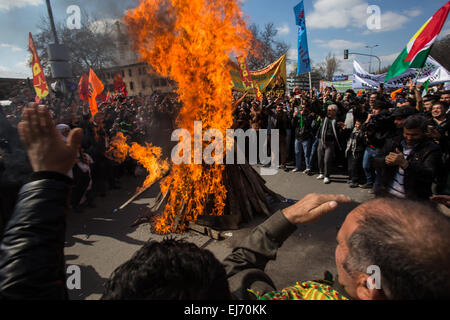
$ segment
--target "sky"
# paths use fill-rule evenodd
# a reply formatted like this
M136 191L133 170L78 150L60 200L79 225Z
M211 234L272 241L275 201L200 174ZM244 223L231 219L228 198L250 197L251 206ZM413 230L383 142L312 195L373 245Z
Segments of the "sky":
M368 71L370 62L368 57L350 55L349 60L343 60L343 50L348 48L351 52L369 54L371 50L367 46L378 46L372 49L372 53L381 59L381 67L391 64L417 30L442 6L447 2L444 0L304 0L309 51L313 64L321 63L330 52L340 59L342 74L351 74L353 58L355 59ZM0 76L15 75L31 76L31 71L27 64L30 55L27 49L28 43L28 32L37 33L40 21L47 18L47 11L44 0L0 0ZM297 60L297 28L293 8L300 0L239 0L248 23L255 23L261 27L268 23L273 23L278 31L277 39L284 41L291 47L288 53L288 64ZM139 0L51 0L54 17L57 22L64 22L68 18L67 9L70 5L78 5L82 12L98 19L120 18L125 10L136 6ZM368 6L378 6L381 14L380 29L370 31L366 24L370 16L367 12ZM441 32L440 37L450 34L450 20L448 19ZM372 71L378 68L378 63L372 59Z

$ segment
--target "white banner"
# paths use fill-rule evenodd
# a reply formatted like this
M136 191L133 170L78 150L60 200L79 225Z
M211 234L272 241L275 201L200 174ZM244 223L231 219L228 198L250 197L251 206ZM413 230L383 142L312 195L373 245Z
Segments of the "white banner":
M384 87L387 89L396 89L404 87L403 83L407 81L411 77L413 81L417 81L417 83L423 83L430 79L430 85L438 84L443 82L450 81L450 74L446 69L430 56L429 56L423 69L409 69L402 74L396 77L391 79L386 83L384 83ZM355 59L353 66L353 89L377 89L381 83L383 83L386 75L386 73L378 75L370 74L362 68Z

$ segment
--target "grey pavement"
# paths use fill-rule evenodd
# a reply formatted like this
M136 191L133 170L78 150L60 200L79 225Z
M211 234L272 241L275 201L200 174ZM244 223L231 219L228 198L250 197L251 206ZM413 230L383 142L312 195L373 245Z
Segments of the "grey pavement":
M117 267L126 261L147 241L151 239L159 241L164 237L151 233L149 223L134 227L129 227L135 219L145 212L146 208L153 203L158 191L158 186L154 186L123 210L115 213L114 210L132 196L139 182L135 177L122 177L122 189L109 191L106 197L96 199L97 208L86 210L81 214L70 213L68 217L65 252L67 265L78 265L81 269L81 289L69 290L70 299L99 299L103 291L103 283ZM293 173L280 170L276 176L264 176L269 188L287 198L298 200L309 193L344 193L353 199L354 203L340 206L336 211L313 224L299 226L294 234L288 238L279 251L276 260L269 262L265 270L273 280L276 286L280 288L290 285L300 280L322 279L325 269L335 274L334 250L336 245L336 235L347 214L360 203L372 198L368 191L359 188L350 189L344 176L331 176L332 183L327 185L316 179L317 175L308 176L300 172ZM232 236L223 241L214 241L207 243L209 237L192 231L176 235L200 246L206 244L205 248L213 252L219 260L223 260L242 239L257 225L265 219L261 216L238 230L229 231Z

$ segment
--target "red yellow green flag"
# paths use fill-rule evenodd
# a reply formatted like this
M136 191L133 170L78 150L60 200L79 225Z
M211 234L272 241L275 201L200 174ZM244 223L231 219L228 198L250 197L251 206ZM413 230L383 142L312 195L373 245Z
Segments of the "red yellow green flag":
M259 85L257 81L253 81L253 86L255 90L256 94L256 97L258 101L262 101L263 99L263 94Z
M238 58L237 56L237 61L240 68L240 70L241 78L246 88L251 88L253 87L253 83L252 78L250 74L246 60L247 59L243 56L239 56Z
M39 99L46 97L49 93L49 89L46 81L44 73L41 66L39 58L32 36L30 31L29 36L29 49L32 55L32 63L33 81L33 85L35 89L36 94Z
M90 69L89 76L88 93L89 99L89 103L91 114L91 116L94 116L98 111L96 99L97 96L103 92L104 88L103 84L92 69Z
M431 50L433 44L440 32L443 26L444 25L450 9L450 0L445 5L438 10L417 32L410 40L405 48L397 58L388 71L385 80L385 82L403 73L410 68L422 68L424 65Z

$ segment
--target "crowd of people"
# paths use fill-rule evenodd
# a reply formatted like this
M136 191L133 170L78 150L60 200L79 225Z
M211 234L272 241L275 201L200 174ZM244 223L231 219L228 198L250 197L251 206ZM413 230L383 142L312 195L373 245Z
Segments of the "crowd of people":
M400 198L413 198L427 199L434 194L450 193L449 169L450 165L450 139L449 135L450 117L449 109L450 91L444 89L443 84L432 87L423 97L423 86L414 84L410 79L408 86L400 92L392 94L384 90L382 86L377 90L355 92L352 88L341 94L331 87L316 90L304 91L296 89L289 96L264 99L261 103L243 96L237 104L234 114L236 127L245 130L252 128L256 130L267 129L269 137L272 129L279 129L279 167L285 171L300 172L310 175L317 172L317 178L327 184L333 181L332 175L340 174L348 177L349 188L362 188L379 195L390 195Z
M129 140L143 144L148 141L161 146L165 156L170 154L168 143L180 105L177 98L174 94L164 94L156 92L150 96L126 97L119 94L97 105L99 110L92 118L88 103L81 100L77 97L68 98L57 94L51 98L43 99L40 103L48 107L57 129L65 141L70 131L75 128L82 128L84 133L82 145L79 151L76 164L69 170L68 175L74 180L70 202L73 211L79 213L83 211L85 207L95 207L95 199L106 195L107 190L120 188L119 180L125 174L141 176L145 174L144 170L137 165L136 161L128 158L124 163L117 163L112 154L108 152L110 143L119 131ZM26 83L19 82L11 93L9 100L11 103L0 108L0 175L1 221L6 222L10 217L20 188L27 180L32 171L24 148L17 133L17 125L22 119L23 110L27 107L30 101L34 101L34 95Z
M295 230L297 225L315 222L351 199L344 195L310 194L291 206L275 213L251 232L222 263L209 251L182 240L166 239L160 242L150 241L142 246L131 259L117 268L106 282L102 299L111 300L239 300L331 300L362 299L369 300L392 299L447 299L450 291L449 218L426 203L401 199L378 198L360 205L348 214L337 236L335 258L338 275L338 285L328 273L323 280L297 282L291 286L278 290L265 270L267 263L276 258L278 249ZM58 132L47 107L34 104L25 109L18 130L27 151L32 169L31 181L23 186L12 217L0 245L0 299L67 299L64 253L66 213L68 209L67 200L73 182L66 174L71 169L83 142L83 128L71 130L65 142ZM377 266L382 273L373 278L368 267Z
M319 281L304 281L278 291L272 280L265 272L266 263L276 258L277 250L295 230L297 225L315 222L351 199L344 195L308 195L290 207L276 212L258 227L221 263L208 251L180 240L166 239L161 242L149 241L129 260L115 270L105 285L104 299L305 299L313 297L323 299L405 299L448 298L450 290L449 245L450 219L432 206L429 199L449 205L449 112L450 93L439 86L431 88L428 94L422 97L422 88L410 82L409 88L393 97L382 89L357 94L349 89L343 95L332 88L325 88L319 92L296 90L284 97L264 97L262 103L245 95L235 97L234 128L280 130L280 168L298 174L318 174L317 178L329 185L335 173L346 174L350 188L359 187L373 191L378 197L359 206L348 214L337 236L336 259L338 283L329 278ZM2 190L11 190L9 199L2 191L2 216L6 225L0 248L0 299L67 299L64 264L65 218L68 210L80 211L82 203L93 206L96 199L105 195L108 188L118 188L118 177L125 172L133 173L137 166L131 159L119 165L108 155L109 143L118 131L138 142L152 141L162 147L169 138L180 106L176 96L157 94L146 97L116 97L99 105L100 112L91 117L87 103L57 98L42 101L43 106L28 103L34 99L28 88L20 87L10 98L11 104L2 108L0 114L1 159L0 164ZM366 268L372 265L380 266L383 286L374 284Z

